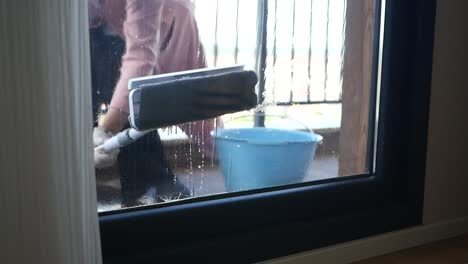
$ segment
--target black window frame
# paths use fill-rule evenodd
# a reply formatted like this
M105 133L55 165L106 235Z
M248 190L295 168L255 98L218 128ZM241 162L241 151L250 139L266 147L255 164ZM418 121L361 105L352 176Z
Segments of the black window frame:
M436 1L432 0L386 0L385 5L385 26L382 65L376 164L374 173L236 193L223 194L114 212L99 213L101 240L104 263L150 263L170 261L174 264L184 260L193 262L246 263L270 259L422 224L426 153ZM374 55L378 54L378 38L375 39ZM376 34L380 28L380 20L376 19ZM373 85L378 83L374 72Z

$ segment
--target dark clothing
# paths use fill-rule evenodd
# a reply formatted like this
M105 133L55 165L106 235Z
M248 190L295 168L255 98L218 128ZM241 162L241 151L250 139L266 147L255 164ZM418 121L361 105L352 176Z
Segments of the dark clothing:
M139 140L125 147L121 148L118 158L118 165L122 190L122 203L125 207L139 204L135 201L154 187L158 195L162 195L173 194L177 197L185 197L189 194L182 185L177 183L176 178L169 167L165 159L163 147L158 133L155 131L146 135ZM97 117L102 104L108 105L112 98L113 90L119 78L119 72L123 55L125 50L125 43L120 37L106 34L102 28L99 28L90 30L90 43L92 82L93 117L97 126Z

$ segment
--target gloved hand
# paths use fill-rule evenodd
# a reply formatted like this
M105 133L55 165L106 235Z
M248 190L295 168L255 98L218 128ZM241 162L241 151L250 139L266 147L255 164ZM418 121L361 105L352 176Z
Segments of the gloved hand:
M257 104L257 97L255 93L255 86L258 80L254 71L240 71L210 76L205 76L193 78L181 79L176 81L145 86L139 89L141 101L139 106L140 112L138 119L135 123L136 128L140 130L159 128L198 120L202 120L216 117L224 114L251 109Z
M101 127L95 127L93 133L93 143L95 148L94 152L94 163L96 169L102 169L106 168L111 167L116 163L118 154L119 154L119 149L115 149L108 153L106 153L102 150L96 148L101 145L107 140L113 136L113 134Z

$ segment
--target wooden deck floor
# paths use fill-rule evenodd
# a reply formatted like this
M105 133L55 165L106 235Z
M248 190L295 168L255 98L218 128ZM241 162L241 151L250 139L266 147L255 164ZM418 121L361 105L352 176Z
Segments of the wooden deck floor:
M468 234L432 243L392 253L353 263L356 264L464 264L468 263Z

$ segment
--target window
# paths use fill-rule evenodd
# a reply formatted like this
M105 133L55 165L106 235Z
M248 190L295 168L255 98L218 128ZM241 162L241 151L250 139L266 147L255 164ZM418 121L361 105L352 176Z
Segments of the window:
M224 260L227 255L234 262L252 262L294 253L410 226L421 223L422 198L435 1L387 1L371 0L349 1L334 0L320 1L200 1L193 1L198 32L208 66L222 66L239 63L256 70L259 77L257 90L260 106L250 112L232 113L211 121L201 121L158 130L164 152L155 151L150 155L161 155L167 166L157 168L173 172L173 181L188 190L189 196L143 200L128 204L128 208L117 210L126 202L118 202L124 190L115 187L134 184L113 176L112 168L98 172L98 194L101 198L100 216L103 254L107 263L147 261L165 258L176 261L183 259ZM276 128L289 134L279 136L282 144L289 135L321 135L322 144L304 150L288 146L262 167L262 157L276 154L271 148L261 149L252 139L233 144L221 142L230 130L253 127L268 130L268 134L253 138L266 140ZM93 83L112 69L118 71L126 45L117 34L109 34L109 24L90 31L92 56L111 56L118 50L120 55L112 57L117 61L99 59L101 65L93 66ZM175 24L167 23L161 35L162 45L167 48L176 31L171 29ZM158 197L158 191L168 184L155 181L155 190L131 198ZM269 182L260 180L262 171L267 171L265 179L278 179L290 173L300 175L292 180ZM107 85L113 88L119 76L110 76ZM130 175L138 175L139 169L131 168ZM146 152L141 150L130 152L136 156ZM101 44L104 38L113 49ZM232 166L237 166L238 178L233 172ZM253 148L243 146L245 142L254 144ZM96 98L104 92L96 89ZM230 147L223 154L223 144ZM271 160L286 161L277 165ZM233 154L241 157L236 163ZM237 149L249 149L241 153Z
M221 193L257 189L365 173L369 171L370 145L369 120L373 118L370 103L375 13L375 1L369 1L367 9L355 11L350 8L346 19L346 1L231 1L195 1L191 27L179 29L180 17L170 17L169 7L163 9L167 17L161 23L166 46L179 46L180 50L162 49L160 58L162 73L200 67L223 67L238 64L257 71L260 81L256 88L260 103L253 110L227 114L212 120L200 121L159 128L158 133L162 144L143 139L134 145L160 145L161 152L145 156L129 153L134 146L122 149L119 160L114 166L98 170L99 211L103 211ZM118 74L125 48L125 36L113 35L102 24L91 28L94 106L95 118L108 108L114 87L119 83ZM193 33L193 39L199 38L205 61L194 66L189 58L185 61L164 60L169 52L183 52L190 46L178 44L183 38L176 35L187 29L198 30L199 34ZM130 161L132 154L153 163L163 163L156 170L131 168L125 164L133 162L142 167L144 161ZM173 9L182 9L181 5L173 5ZM254 126L267 128L253 131ZM120 71L129 71L125 65ZM263 142L254 142L255 137Z

